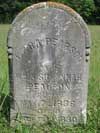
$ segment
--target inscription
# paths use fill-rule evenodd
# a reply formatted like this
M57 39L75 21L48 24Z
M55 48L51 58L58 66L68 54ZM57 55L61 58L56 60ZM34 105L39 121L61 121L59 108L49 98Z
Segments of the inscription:
M68 51L71 55L72 54L73 57L79 58L79 62L82 58L82 55L79 50L79 49L73 46L66 40L64 41L65 40L60 40L56 38L51 38L47 37L44 39L35 39L34 42L28 42L28 44L27 44L23 47L32 49L37 48L44 47L50 45L54 46L55 47L56 47L60 44L64 44L62 46L64 47L62 47L64 51Z
M78 86L81 87L82 83L82 74L69 74L59 75L59 79L56 75L55 78L56 82L53 81L53 84L51 84L45 81L51 81L49 80L53 78L49 76L51 75L45 74L41 75L41 73L37 78L32 75L34 77L29 78L31 79L26 79L26 77L22 76L24 77L21 77L22 80L25 81L23 80L27 81L26 87L25 88L30 91L35 90L33 89L48 90L60 90L58 91L63 90L61 91L66 90L71 90L73 88L77 88Z
M75 100L61 99L57 100L57 99L52 101L52 103L49 102L45 99L40 99L42 100L38 103L35 102L30 100L21 100L21 106L24 108L26 108L30 110L30 109L33 110L34 109L35 111L35 109L31 107L36 107L41 108L39 107L44 107L45 105L49 107L62 106L69 106L74 107L75 105ZM44 109L43 108L43 110L44 110ZM48 112L48 109L47 110ZM46 111L46 110L45 109L45 111Z
M26 87L26 89L29 89L31 91L34 89L49 90L60 90L64 89L62 90L71 89L70 85L68 85L61 83L63 84L57 84L56 82L56 84L42 83L36 82L38 83L29 82Z
M59 79L56 74L56 81L60 80L58 81L64 81L70 83L77 83L75 84L82 82L82 75L83 77L82 73L67 73L69 74L65 74L59 75ZM22 74L22 76L20 73L16 73L16 75L14 75L18 78L20 78L24 80L24 79L28 81L36 81L36 80L37 79L37 81L39 81L40 82L50 80L52 77L47 73L41 72L38 77L36 78L36 77L33 73L32 75L31 73L30 78L29 80L25 78L27 77L26 76Z
M40 74L37 78L35 75L31 75L30 78L31 79L27 79L25 75L23 75L16 73L16 78L19 79L17 80L22 79L23 82L27 82L26 87L25 85L25 89L29 90L31 92L32 90L36 90L39 89L43 91L44 89L44 91L47 90L60 90L58 91L63 90L61 91L66 90L70 90L74 88L81 88L83 78L82 80L82 73L72 74L71 73L67 74L59 75L59 78L56 74L55 77L52 82L53 82L52 84L46 81L51 81L49 80L53 78L48 74L46 73L40 73Z
M45 105L45 102L47 106L54 106L52 107L57 106L73 106L71 107L75 106L75 101L73 100L64 99L60 99L58 100L54 100L52 104L51 102L51 104L46 101L47 100L42 100L42 101Z
M25 121L23 122L28 122L26 121L34 123L35 122L36 124L36 121L41 122L48 122L50 120L57 122L59 124L64 124L68 123L72 124L70 123L74 124L75 122L75 124L80 121L78 120L82 117L78 118L80 117L76 115L69 116L71 115L67 115L66 117L62 115L58 117L53 114L51 114L51 117L45 114L39 115L40 116L35 116L32 114L21 113L21 119ZM17 119L16 116L12 118L12 120L16 120Z
M26 46L27 46L32 49L46 46L52 44L52 46L56 46L57 44L58 39L54 38L47 38L43 39L37 39L33 42L30 42L24 47L27 48Z
M69 74L65 74L59 75L59 80L62 81L69 82L70 83L75 82L73 83L78 83L82 81L82 73L74 74L76 73L72 74L73 73L67 73ZM51 78L49 74L45 73L40 73L39 77L38 75L38 80L41 81L43 80L44 81L52 79ZM58 77L56 75L56 81ZM34 79L35 79L35 78L34 77Z
M43 91L50 90L58 90L60 92L61 91L75 89L73 88L79 87L73 84L61 83L56 83L52 84L48 83L41 83L37 82L37 83L32 82L28 82L25 88L26 89L31 92L34 90L40 89L41 91L45 90ZM80 89L81 85L81 83L79 86Z
M70 116L64 117L66 116L60 116L59 119L59 124L68 123L72 123L73 124L78 122L78 116Z
M67 41L66 40L64 47L65 45L65 50L69 51L69 53L70 53L74 56L72 57L76 57L79 58L79 62L82 58L82 56L80 52L77 48L73 46Z

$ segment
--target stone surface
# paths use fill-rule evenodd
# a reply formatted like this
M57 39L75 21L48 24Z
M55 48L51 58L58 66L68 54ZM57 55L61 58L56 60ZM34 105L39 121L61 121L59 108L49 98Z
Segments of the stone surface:
M41 3L33 5L27 8L18 15L12 24L8 37L8 47L10 78L11 93L12 97L10 114L11 122L12 124L16 119L18 115L22 121L28 123L45 123L48 119L52 119L60 123L71 125L81 123L85 123L86 121L87 90L88 82L88 69L90 49L90 36L86 25L80 16L74 11L70 8L61 4L49 2L45 3Z

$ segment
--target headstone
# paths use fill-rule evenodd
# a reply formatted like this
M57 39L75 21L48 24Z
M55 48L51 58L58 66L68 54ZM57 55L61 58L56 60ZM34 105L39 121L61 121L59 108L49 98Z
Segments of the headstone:
M50 119L55 121L60 124L62 123L66 125L72 125L80 123L86 123L86 108L87 104L88 70L89 59L90 47L90 36L86 25L82 18L74 11L69 7L62 4L55 3L51 2L46 2L33 5L27 8L20 13L15 19L9 32L8 39L8 48L10 77L11 95L11 108L10 115L11 123L16 121L17 117L27 124L38 123L45 123Z

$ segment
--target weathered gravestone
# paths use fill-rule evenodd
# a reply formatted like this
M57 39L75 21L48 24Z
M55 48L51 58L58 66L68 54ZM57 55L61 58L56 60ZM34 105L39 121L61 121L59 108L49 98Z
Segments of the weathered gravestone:
M50 2L46 2L33 5L27 8L18 15L12 24L12 26L8 36L8 46L9 62L11 93L13 98L11 104L11 109L10 113L11 124L15 120L18 114L20 114L20 118L23 122L30 123L43 123L51 119L60 123L63 123L67 125L71 125L86 122L86 112L87 96L88 74L89 55L90 41L90 36L86 25L80 16L74 11L70 8L64 5Z

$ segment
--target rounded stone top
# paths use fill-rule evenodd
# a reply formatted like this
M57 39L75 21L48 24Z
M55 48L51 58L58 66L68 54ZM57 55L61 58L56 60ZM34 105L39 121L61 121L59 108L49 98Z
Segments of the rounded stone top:
M14 26L16 25L17 21L19 21L19 19L24 18L22 17L28 14L28 13L34 11L32 10L36 10L40 8L45 8L45 10L51 7L63 10L63 11L72 16L73 19L74 17L75 22L79 24L83 31L85 35L86 41L85 47L88 48L90 47L91 41L90 33L86 24L83 19L78 13L68 6L57 2L39 2L41 3L34 4L26 8L19 13L16 17L12 23L12 25L8 35L8 39L9 39L9 35L11 32Z

